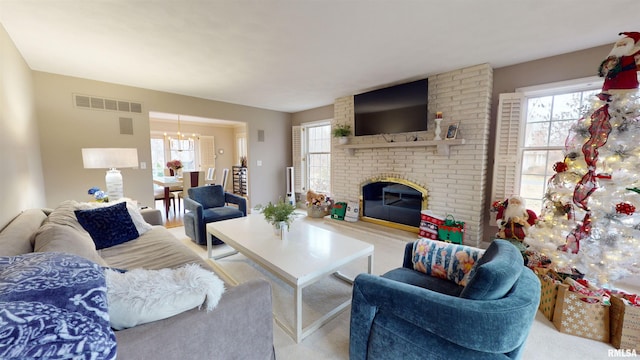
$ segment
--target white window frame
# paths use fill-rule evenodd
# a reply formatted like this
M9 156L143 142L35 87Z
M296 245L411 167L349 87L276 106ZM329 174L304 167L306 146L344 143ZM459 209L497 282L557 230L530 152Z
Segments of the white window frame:
M309 188L309 170L308 166L309 162L308 141L307 135L308 133L307 129L314 127L325 126L331 126L331 119L323 120L305 123L292 127L292 158L294 170L294 191L298 193L306 193ZM329 193L331 190L331 176L329 176ZM331 146L327 154L331 155Z
M494 155L494 166L492 196L492 202L499 201L521 192L521 179L523 155L525 150L533 150L534 148L524 148L528 98L558 95L574 92L594 90L602 87L603 79L597 76L589 77L528 87L517 88L515 93L507 94L500 94L499 104L497 116L496 137ZM536 147L540 150L564 150L564 146ZM541 209L532 209L538 213Z
M183 170L188 171L193 171L202 170L201 158L203 157L200 151L200 135L190 137L193 142L193 150L185 150L194 152L194 167L193 169L185 167ZM156 139L163 139L163 142L165 162L172 160L171 153L169 136L164 135L164 132L156 131L152 131L149 138ZM213 137L211 137L211 141L213 141Z

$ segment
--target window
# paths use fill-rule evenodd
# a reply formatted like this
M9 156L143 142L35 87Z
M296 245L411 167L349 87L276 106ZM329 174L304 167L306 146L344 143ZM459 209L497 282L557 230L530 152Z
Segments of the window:
M154 176L165 176L166 164L168 161L177 159L182 162L184 171L190 171L197 170L197 140L191 138L182 140L178 140L156 134L151 136L152 170Z
M513 94L501 94L499 101L493 181L492 201L502 200L518 193L527 201L527 207L537 212L541 210L544 196L547 190L547 183L550 177L554 175L553 165L564 158L564 145L570 126L584 115L595 95L599 93L602 85L602 79L597 77L519 89Z
M151 148L152 166L152 170L153 176L164 176L164 169L166 169L166 164L164 148L164 137L151 137Z
M239 132L235 134L236 142L236 146L237 162L242 165L243 159L246 161L247 155L247 142L246 133L244 132Z
M306 177L308 186L307 189L311 189L315 191L328 194L330 191L330 171L331 165L330 160L331 156L330 152L331 146L331 129L329 124L317 126L307 127L306 135L307 160Z
M592 100L599 90L588 90L545 96L531 97L527 98L526 113L526 119L523 145L521 149L520 194L527 202L528 207L537 211L542 208L542 203L549 178L554 175L553 165L564 158L564 145L570 126L582 116Z
M293 160L295 180L294 188L296 192L303 193L310 189L315 191L329 194L331 190L330 177L331 179L331 165L330 161L331 157L331 128L329 120L315 123L292 127L292 138Z
M196 154L195 143L195 139L191 138L179 140L169 138L168 141L170 145L170 156L169 156L171 160L177 159L181 161L183 165L183 171L192 171L197 170Z

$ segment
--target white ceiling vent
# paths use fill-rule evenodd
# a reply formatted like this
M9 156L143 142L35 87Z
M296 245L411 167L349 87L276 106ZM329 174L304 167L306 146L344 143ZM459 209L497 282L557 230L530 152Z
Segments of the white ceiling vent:
M117 111L135 113L142 113L142 104L140 103L123 100L109 99L94 96L73 94L75 108L80 108L98 110Z

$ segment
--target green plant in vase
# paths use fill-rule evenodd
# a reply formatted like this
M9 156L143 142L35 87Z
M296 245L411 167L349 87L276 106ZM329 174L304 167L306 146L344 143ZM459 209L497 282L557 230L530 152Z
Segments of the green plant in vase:
M339 144L344 144L348 143L348 138L351 134L351 126L348 124L338 124L333 128L332 132L333 136L339 139Z
M277 230L277 232L281 231L283 226L288 229L294 219L294 214L296 206L287 202L282 199L278 199L280 200L276 203L269 202L266 206L258 205L255 208L256 210L261 211L267 222L273 225L275 230Z

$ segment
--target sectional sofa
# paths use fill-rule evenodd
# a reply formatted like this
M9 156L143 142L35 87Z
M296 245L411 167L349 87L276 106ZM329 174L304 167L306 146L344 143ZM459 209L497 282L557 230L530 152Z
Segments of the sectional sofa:
M212 312L200 307L196 307L165 319L154 321L117 331L107 327L111 337L115 339L118 359L159 359L172 360L216 358L225 359L274 359L271 289L268 281L256 280L233 286L225 283L225 290ZM187 264L198 264L201 268L214 272L209 263L176 239L161 223L161 216L158 210L139 211L143 224L135 225L148 227L143 233L133 239L97 250L92 238L74 216L81 203L66 200L55 209L31 209L23 211L0 232L0 265L15 265L21 259L49 253L58 256L58 262L68 262L67 256L73 255L98 269L115 269L123 271L139 268L154 270L179 268ZM31 344L19 344L19 334L0 334L0 354L18 354ZM6 271L0 266L0 288L15 288L14 276L33 277L28 274L18 274ZM58 328L56 336L62 339L73 339L75 329ZM73 352L79 345L64 351L66 344L51 346L53 350ZM108 225L109 231L122 231L121 226L116 223ZM0 298L0 304L11 304L10 300ZM104 356L96 358L114 358L115 352ZM67 300L69 304L80 301L74 298ZM85 355L77 358L91 358ZM69 271L70 264L64 270ZM20 293L17 300L22 300Z

